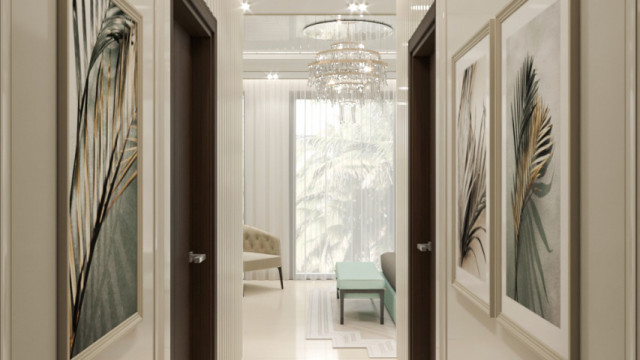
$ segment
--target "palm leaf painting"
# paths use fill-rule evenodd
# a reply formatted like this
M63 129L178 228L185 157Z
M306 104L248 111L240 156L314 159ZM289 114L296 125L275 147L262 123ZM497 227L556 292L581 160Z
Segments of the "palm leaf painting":
M486 108L483 104L483 110L480 116L479 127L474 129L477 114L473 114L472 91L477 62L465 69L462 81L461 96L457 124L457 163L460 170L458 177L458 214L460 266L473 259L479 277L481 276L480 271L479 260L486 262L486 255L482 239L486 234L486 228L482 220L486 210L486 153L485 134Z
M545 319L549 303L544 268L541 264L539 241L546 252L551 252L535 199L545 197L550 192L551 182L547 185L541 181L547 171L554 150L550 112L538 90L539 83L533 57L526 56L515 80L514 89L514 96L511 102L511 121L514 151L514 173L511 182L511 199L513 227L514 270L513 283L509 296Z
M68 241L70 300L70 320L69 349L72 357L83 349L76 349L79 325L84 314L91 271L99 241L110 241L110 237L101 237L106 221L118 206L126 191L136 183L138 151L137 69L136 64L137 52L136 23L116 5L110 1L100 0L72 0L76 77L78 99L74 146L71 150L73 155L73 167L71 172L69 202ZM137 234L132 234L133 240L137 242Z

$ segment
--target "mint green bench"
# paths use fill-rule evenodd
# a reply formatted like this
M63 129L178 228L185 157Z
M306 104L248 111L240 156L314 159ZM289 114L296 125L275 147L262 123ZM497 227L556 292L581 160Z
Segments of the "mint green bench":
M380 298L380 324L384 324L384 311L385 285L386 281L382 274L378 271L373 263L365 262L338 262L336 266L337 290L340 301L340 324L344 324L344 301L346 297L361 297L370 298L376 295Z

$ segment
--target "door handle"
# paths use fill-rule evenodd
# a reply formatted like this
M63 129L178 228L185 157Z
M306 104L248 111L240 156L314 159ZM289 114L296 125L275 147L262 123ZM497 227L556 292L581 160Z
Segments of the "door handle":
M418 251L423 252L431 252L432 250L432 243L431 241L426 243L421 243L417 244L417 247Z
M206 254L194 254L191 250L189 253L189 263L199 264L204 262L206 259Z

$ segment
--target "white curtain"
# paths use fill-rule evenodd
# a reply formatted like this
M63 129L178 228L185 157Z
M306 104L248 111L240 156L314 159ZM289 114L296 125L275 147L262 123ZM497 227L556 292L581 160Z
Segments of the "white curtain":
M395 221L393 132L395 128L395 81L390 81L382 101L369 103L353 108L344 108L315 100L314 94L308 89L306 80L245 80L245 223L259 227L280 237L282 244L283 268L286 278L305 279L332 279L336 261L371 261L378 265L380 256L383 252L395 250ZM244 274L247 279L277 279L277 271Z

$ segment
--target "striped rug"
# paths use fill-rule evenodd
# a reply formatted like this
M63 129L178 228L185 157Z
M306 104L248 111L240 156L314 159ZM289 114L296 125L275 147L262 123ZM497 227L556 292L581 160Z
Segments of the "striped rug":
M366 348L370 358L397 358L397 353L395 335L395 326L385 308L385 325L379 324L378 301L369 299L350 299L345 302L345 325L339 324L339 301L336 297L336 292L324 289L313 289L309 294L309 303L307 321L306 338L310 340L331 340L333 348Z

